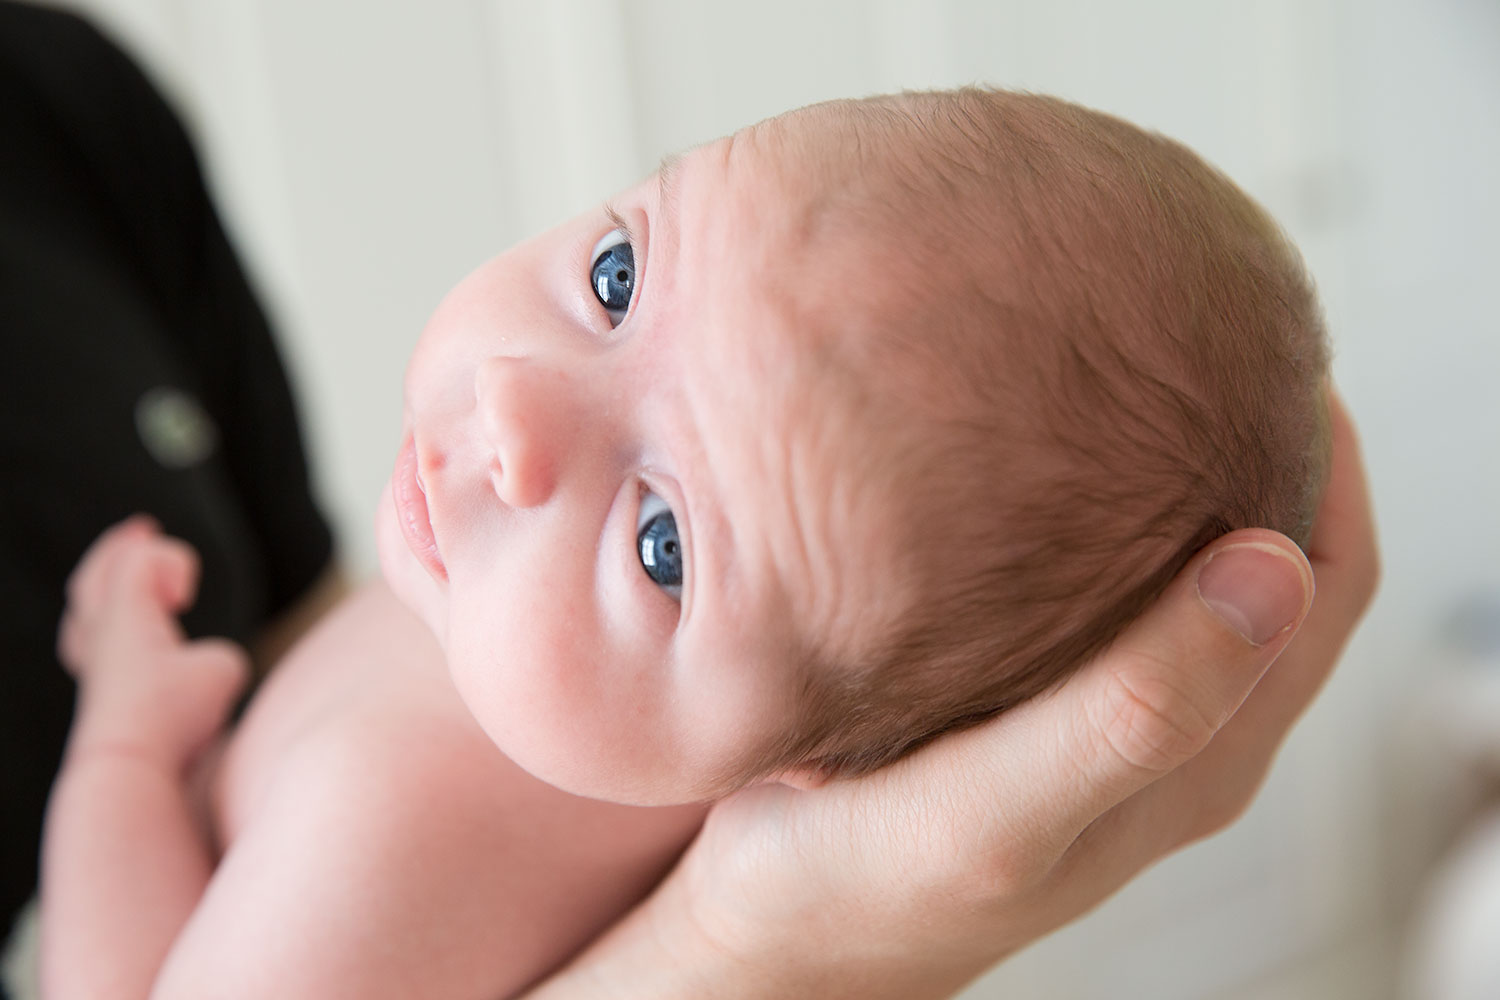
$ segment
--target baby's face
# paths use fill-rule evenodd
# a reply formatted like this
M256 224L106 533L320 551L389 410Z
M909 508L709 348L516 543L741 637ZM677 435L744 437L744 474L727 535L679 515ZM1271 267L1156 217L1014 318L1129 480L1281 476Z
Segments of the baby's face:
M879 517L840 468L863 445L846 408L834 406L815 358L826 356L838 312L849 265L810 250L796 173L772 162L765 142L742 135L694 151L612 202L615 216L595 210L482 266L447 296L425 330L406 372L404 445L378 517L382 564L391 586L427 621L444 646L457 689L489 736L524 768L570 792L644 803L683 801L725 793L725 775L765 752L792 729L804 679L798 665L808 644L836 644L880 615Z

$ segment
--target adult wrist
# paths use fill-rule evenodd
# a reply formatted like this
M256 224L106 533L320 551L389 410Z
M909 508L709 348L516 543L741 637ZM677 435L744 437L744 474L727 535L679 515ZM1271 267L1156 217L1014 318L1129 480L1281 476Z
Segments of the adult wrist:
M693 894L690 876L663 886L652 921L652 936L643 952L658 966L639 982L652 984L629 996L683 998L712 996L719 1000L775 1000L816 997L820 1000L942 1000L997 960L986 948L984 956L960 951L973 940L960 933L939 935L934 922L921 929L913 920L903 920L900 927L862 925L858 915L867 910L853 902L847 904L849 920L791 915L738 920L721 910L719 897ZM607 995L619 996L619 980ZM956 925L953 931L973 930L969 925Z
M783 978L771 963L757 960L755 949L718 940L699 923L685 892L683 872L675 871L655 893L560 970L525 995L525 1000L697 1000L708 995L720 1000L748 1000L803 995L780 989Z

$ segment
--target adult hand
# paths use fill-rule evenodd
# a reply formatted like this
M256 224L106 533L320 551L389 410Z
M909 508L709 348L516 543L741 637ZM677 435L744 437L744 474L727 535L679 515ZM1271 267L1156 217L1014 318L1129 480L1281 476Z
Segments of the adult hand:
M763 784L715 805L699 838L656 892L564 970L531 994L534 1000L599 996L944 998L1001 958L1092 908L1160 856L1227 826L1247 808L1287 730L1317 692L1373 594L1378 568L1368 494L1352 425L1340 402L1332 396L1333 468L1306 557L1286 537L1264 530L1235 531L1198 554L1151 609L1106 650L1057 689L974 729L952 735L877 773L808 790Z

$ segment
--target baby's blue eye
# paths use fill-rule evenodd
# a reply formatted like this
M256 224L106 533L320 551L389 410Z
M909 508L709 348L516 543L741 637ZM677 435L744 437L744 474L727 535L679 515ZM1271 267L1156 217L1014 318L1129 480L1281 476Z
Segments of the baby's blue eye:
M590 276L594 294L609 315L612 325L617 325L624 319L631 300L636 274L633 252L627 238L621 230L615 229L605 235L594 247Z
M643 496L638 516L637 545L638 558L648 577L674 598L680 598L683 578L684 553L673 513L663 500L654 494L647 493Z

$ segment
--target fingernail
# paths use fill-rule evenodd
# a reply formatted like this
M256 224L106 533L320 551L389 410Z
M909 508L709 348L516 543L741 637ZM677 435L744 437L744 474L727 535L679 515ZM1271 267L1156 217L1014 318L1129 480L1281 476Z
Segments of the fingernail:
M1254 645L1263 645L1297 620L1311 601L1311 588L1303 567L1286 552L1276 546L1247 543L1225 548L1214 554L1199 572L1197 584L1200 598L1221 620Z

